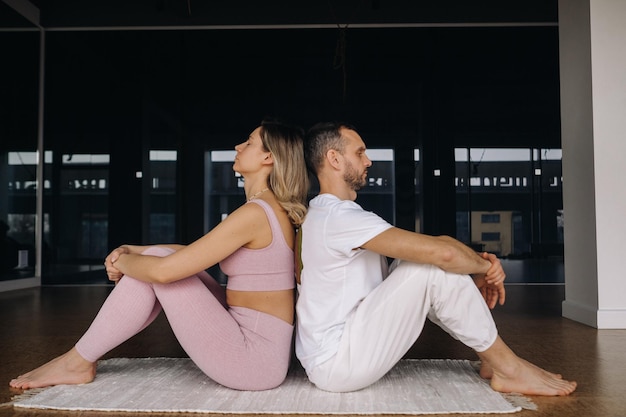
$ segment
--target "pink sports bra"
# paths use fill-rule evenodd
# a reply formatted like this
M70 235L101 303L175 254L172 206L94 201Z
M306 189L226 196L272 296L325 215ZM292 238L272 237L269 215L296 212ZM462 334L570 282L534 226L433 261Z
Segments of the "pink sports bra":
M220 262L220 269L228 276L227 289L243 291L274 291L291 289L295 288L294 259L294 252L287 244L277 218L270 205L262 200L256 199L248 202L260 205L264 210L268 219L272 234L272 242L266 247L259 249L251 249L242 247Z

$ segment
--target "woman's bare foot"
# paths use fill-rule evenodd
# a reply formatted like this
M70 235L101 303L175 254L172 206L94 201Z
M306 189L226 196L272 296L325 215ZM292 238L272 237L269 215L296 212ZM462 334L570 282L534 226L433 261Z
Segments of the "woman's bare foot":
M85 360L73 347L70 351L33 370L10 381L9 385L14 388L23 389L40 388L54 385L69 384L78 384L89 383L95 378L96 372L96 364Z
M570 395L576 388L576 382L564 380L561 375L549 372L515 355L502 340L499 336L492 346L485 351L478 354L485 366L485 375L489 374L489 367L492 371L491 380L491 387L495 390L501 392L512 392L531 395L558 396ZM483 376L483 370L481 366L481 376Z

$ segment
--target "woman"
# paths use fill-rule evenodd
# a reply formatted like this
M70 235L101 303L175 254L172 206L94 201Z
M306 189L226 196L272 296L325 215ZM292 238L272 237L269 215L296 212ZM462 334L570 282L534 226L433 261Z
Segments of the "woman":
M116 285L88 330L71 350L37 369L10 381L10 387L25 389L61 384L78 384L90 382L95 378L97 359L143 329L163 310L181 346L200 369L216 382L235 389L248 390L262 390L276 387L284 380L289 365L294 317L294 228L300 225L305 216L308 181L304 160L301 130L276 122L264 121L245 141L237 146L233 169L243 176L247 201L207 234L188 246L176 245L138 246L124 245L112 251L105 260L107 275ZM204 271L218 262L229 278L226 291Z

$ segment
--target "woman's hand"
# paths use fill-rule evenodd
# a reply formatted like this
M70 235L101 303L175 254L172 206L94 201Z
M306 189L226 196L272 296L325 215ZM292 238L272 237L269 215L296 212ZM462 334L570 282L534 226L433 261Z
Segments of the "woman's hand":
M108 279L116 284L123 277L123 273L114 266L114 263L118 260L119 256L123 254L127 254L131 253L128 247L121 246L113 250L105 259L104 265L108 276Z

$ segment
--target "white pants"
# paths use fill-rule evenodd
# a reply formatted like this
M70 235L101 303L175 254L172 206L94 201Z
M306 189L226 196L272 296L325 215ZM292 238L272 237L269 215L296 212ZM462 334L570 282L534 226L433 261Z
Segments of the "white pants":
M365 298L347 320L337 354L329 360L312 369L307 370L308 377L318 388L329 391L340 392L359 390L375 382L387 373L404 355L419 337L427 317L452 336L478 352L484 351L496 341L497 330L490 311L470 276L448 273L435 266L393 261L387 278Z

